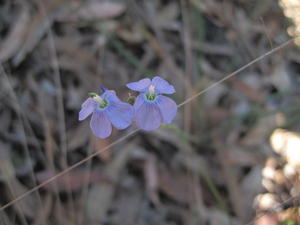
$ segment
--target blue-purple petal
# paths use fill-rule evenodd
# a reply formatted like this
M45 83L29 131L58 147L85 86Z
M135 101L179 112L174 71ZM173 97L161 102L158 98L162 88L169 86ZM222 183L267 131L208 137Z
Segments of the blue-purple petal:
M109 101L121 101L117 96L115 91L111 90L107 90L100 96L103 98Z
M126 86L130 89L136 91L142 92L146 92L148 88L151 84L151 80L149 78L145 78L137 82L132 82L127 84Z
M159 95L161 96L157 96L156 104L157 104L160 110L161 114L163 118L163 122L166 123L171 123L176 115L177 113L177 108L178 108L176 103L170 98L165 96Z
M107 90L102 84L101 86L100 84L99 89L101 92L105 92Z
M172 84L171 86L167 81L162 78L158 76L155 76L152 80L152 85L155 86L155 92L158 94L171 94L175 93L175 90Z
M140 106L144 104L145 100L145 94L143 93L141 94L140 94L136 97L134 105L134 109L137 111L140 107Z
M140 106L136 112L136 120L139 127L144 130L150 131L158 128L162 122L162 117L159 108L156 104L152 103L144 103L144 104Z
M97 104L92 98L89 98L85 100L81 106L81 109L79 113L79 120L81 121L87 118L94 110Z
M105 111L114 127L115 127L118 129L124 129L128 127L131 123L133 119L134 115L134 108L130 104L122 102L111 102L110 104Z
M108 117L103 111L101 112L96 110L93 114L90 122L90 126L94 135L99 138L104 138L109 137L112 131L112 126L110 121Z

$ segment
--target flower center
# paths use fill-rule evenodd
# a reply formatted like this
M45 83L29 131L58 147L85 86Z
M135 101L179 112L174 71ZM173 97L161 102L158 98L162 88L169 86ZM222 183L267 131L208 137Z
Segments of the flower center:
M148 89L150 94L153 94L151 95L155 94L155 86L154 85L150 85Z
M94 100L99 103L98 107L102 109L103 109L108 105L108 101L104 99L98 95L97 95L93 97Z
M155 92L155 87L154 85L150 85L148 89L148 93L146 95L147 100L152 101L154 101L156 99L157 95Z

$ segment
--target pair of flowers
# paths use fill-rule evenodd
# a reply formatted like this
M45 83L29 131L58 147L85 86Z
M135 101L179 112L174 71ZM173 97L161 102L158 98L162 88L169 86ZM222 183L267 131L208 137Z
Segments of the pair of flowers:
M175 93L174 87L161 77L157 76L150 80L148 77L137 82L128 83L126 86L130 89L140 93L135 100L133 105L123 102L117 97L115 91L103 89L104 92L100 96L94 93L81 105L81 109L79 113L79 119L80 121L85 119L92 114L90 125L94 135L100 138L105 138L111 135L113 125L116 129L125 129L131 124L133 120L136 120L138 127L143 130L150 131L156 129L163 123L171 123L177 112L177 105L171 98L161 95L164 94L171 94Z

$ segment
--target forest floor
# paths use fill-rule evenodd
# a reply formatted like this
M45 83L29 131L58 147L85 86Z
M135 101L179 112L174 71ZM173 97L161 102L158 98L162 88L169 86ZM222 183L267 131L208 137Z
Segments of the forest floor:
M1 224L40 225L111 225L182 225L244 225L248 224L265 225L300 225L299 199L300 195L300 56L298 39L263 57L259 57L300 34L300 0L230 0L118 0L114 1L90 0L29 0L25 1L3 0L0 4L0 189L0 214ZM135 131L136 124L125 130L113 130L113 134L107 139L100 139L93 136L88 121L78 121L78 113L89 92L98 92L100 85L117 92L119 97L125 101L129 95L137 95L126 87L127 83L158 75L163 77L176 88L176 94L170 95L180 107L174 122L151 132ZM254 63L226 79L221 79L256 59ZM79 162L74 168L67 169Z

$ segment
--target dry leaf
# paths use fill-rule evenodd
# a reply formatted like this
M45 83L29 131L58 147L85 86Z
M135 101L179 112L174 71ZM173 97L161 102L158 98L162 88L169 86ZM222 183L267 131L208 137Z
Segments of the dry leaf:
M271 214L268 214L264 215L257 219L254 224L257 225L278 225L279 222L276 216L277 215Z
M155 22L161 27L167 29L174 30L178 30L180 29L180 25L179 22L177 22L176 18L179 14L179 9L178 4L174 3L176 2L171 2L171 3L167 5L159 12Z
M241 186L241 193L243 193L243 202L245 205L245 209L251 209L253 200L257 194L263 191L263 187L261 183L262 177L262 169L260 166L256 166L246 175L242 181ZM251 215L251 212L249 211L244 212L249 216Z
M28 191L27 187L24 185L17 179L14 166L12 163L10 156L8 151L9 147L5 145L0 142L0 172L1 178L4 184L6 185L7 189L7 196L8 194L10 200L12 200ZM19 215L24 215L29 217L32 218L37 214L38 207L37 207L40 203L37 198L37 193L33 194L35 195L29 195L24 198L20 201L13 205L15 210L16 210Z
M101 182L108 183L112 182L109 179L99 172L95 171L83 170L80 170L76 171L72 171L60 177L59 177L52 182L44 186L45 189L53 192L58 191L76 191L86 185L86 183L90 183ZM43 183L45 181L58 174L50 171L44 171L37 173L37 179L39 183Z
M91 187L88 194L88 199L85 206L85 211L88 219L93 221L97 221L104 218L109 208L112 201L113 196L115 189L115 185L110 185L96 184ZM103 173L113 181L118 180L126 164L129 157L130 151L135 148L134 145L129 144L124 147L121 150L110 162L104 170Z
M277 125L276 122L276 116L272 115L270 116L261 118L256 124L247 134L241 141L242 145L249 146L256 146L262 144L267 140L270 133Z
M187 176L184 175L178 171L170 171L164 170L166 171L160 171L159 174L159 188L171 198L181 203L185 204L190 202L193 198L193 191L191 188L190 181Z
M218 209L214 208L211 209L207 211L209 222L210 225L240 225L240 224L235 218L231 218L226 214L222 211Z
M231 84L240 91L247 97L252 101L260 103L264 101L264 96L252 88L242 81L234 78L230 79Z
M48 194L43 201L43 205L41 209L39 210L37 215L35 215L33 225L41 225L45 224L49 216L50 216L51 210L53 206L53 200L51 194Z
M92 131L90 131L88 123L84 122L82 123L80 123L77 128L73 129L67 133L68 151L72 151L79 147L84 146L87 141L88 141L91 134L89 133ZM87 152L87 149L86 150Z
M153 203L158 204L159 202L157 191L158 187L158 179L157 162L155 155L151 154L147 157L144 167L144 171L146 183L146 187L149 197Z
M6 38L1 42L0 51L0 62L3 62L7 60L13 56L19 49L24 41L25 36L28 30L28 23L30 22L30 18L29 13L27 8L25 7L21 13L20 13L19 17L15 23L14 26Z
M94 145L93 147L95 152L101 150L99 149L103 149L97 156L102 160L105 161L109 161L111 158L111 148L109 148L105 149L105 148L111 144L111 139L110 137L105 139L100 139L94 136L91 137Z
M30 53L39 42L51 26L53 22L58 16L66 11L73 9L69 2L67 4L63 1L56 0L54 1L50 1L46 4L41 6L39 10L31 19L31 23L26 26L27 34L24 40L24 44L22 46L19 50L17 54L13 59L13 64L18 65L24 60L28 53Z
M271 76L269 77L268 78L272 85L273 84L278 90L282 91L285 91L289 89L290 89L291 85L291 80L287 71L287 67L285 64L281 64L277 66Z
M114 204L114 208L115 214L110 217L111 221L110 220L111 224L116 224L129 225L136 224L137 217L140 216L141 208L145 199L144 197L144 193L143 191L138 184L138 182L135 182L130 179L132 177L127 177L121 180L127 180L123 182L129 182L131 183L130 187L126 186L124 191L119 190L119 197L115 200Z
M253 166L258 165L264 161L263 157L256 152L250 151L244 150L246 149L239 148L233 145L228 153L228 159L230 163L241 166Z
M79 8L79 10L75 11L74 12L67 15L64 15L61 19L61 20L68 21L88 21L105 19L109 19L118 16L123 13L126 9L126 7L123 3L119 2L104 1L96 0L91 0L93 1L88 1Z

